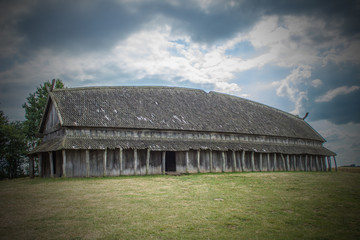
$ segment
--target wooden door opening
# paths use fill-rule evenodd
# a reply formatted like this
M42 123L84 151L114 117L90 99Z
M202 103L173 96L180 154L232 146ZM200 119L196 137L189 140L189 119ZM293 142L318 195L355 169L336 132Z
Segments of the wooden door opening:
M167 172L172 171L176 171L176 156L175 152L168 151L166 152L165 161L165 171Z

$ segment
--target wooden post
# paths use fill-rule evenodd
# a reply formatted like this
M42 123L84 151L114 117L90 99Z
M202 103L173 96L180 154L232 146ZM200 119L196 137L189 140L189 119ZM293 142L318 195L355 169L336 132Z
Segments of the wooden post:
M276 171L277 169L277 156L275 152L274 155L274 166L273 171Z
M270 162L270 153L267 153L267 171L270 171L270 165L271 167Z
M304 162L305 160L304 165L304 170L307 171L308 171L308 166L307 168L308 162L308 156L306 153L305 158Z
M124 174L123 173L123 149L121 148L119 148L119 157L120 171L120 175Z
M323 170L324 171L328 170L326 168L326 163L325 156L322 156Z
M200 150L197 150L197 172L200 173Z
M235 172L237 167L236 160L236 154L234 150L232 150L233 165L233 172Z
M226 171L225 170L225 153L226 152L222 151L222 158L221 156L222 164L222 172Z
M150 174L149 173L149 168L150 154L150 149L147 149L146 162L146 175Z
M39 153L38 156L38 163L39 161L38 171L39 177L43 177L43 173L42 168L43 167L42 164L42 153Z
M245 160L245 150L243 150L241 156L241 160L242 170L243 172L246 171Z
M337 165L336 158L337 157L333 156L335 167L335 169L336 173L338 169L337 170Z
M103 176L105 177L107 174L106 166L107 162L107 148L105 148L103 158Z
M318 163L319 159L317 154L315 157L315 161L316 165L315 163L316 171L319 171L319 161Z
M134 175L137 175L137 171L138 159L137 149L134 149Z
M189 173L189 153L190 152L186 151L185 156L186 169L186 173Z
M264 170L261 168L263 168L262 163L263 155L264 154L260 153L259 160L259 171L260 171Z
M253 150L251 153L251 167L252 171L255 171L255 163L254 156L255 152Z
M286 171L290 171L289 157L289 154L286 154Z
M165 174L165 167L166 167L165 163L166 159L166 151L163 151L162 154L162 174Z
M54 172L53 157L53 152L49 152L50 169L50 177L53 178L54 176Z
M62 165L62 176L65 177L67 176L66 171L67 162L66 155L66 151L64 148L62 151L63 164Z
M29 156L29 176L30 178L34 178L34 155L30 155L32 156Z
M328 166L328 171L331 172L332 171L331 164L331 156L327 156Z
M313 171L313 157L314 156L310 155L309 162L309 171Z
M90 150L88 149L87 148L85 152L86 166L86 177L90 177Z
M298 169L298 163L295 153L293 156L294 167L294 171L297 171Z
M286 171L285 160L285 159L282 153L280 154L282 161L282 167L283 171Z
M211 149L210 152L210 172L213 172L213 154Z

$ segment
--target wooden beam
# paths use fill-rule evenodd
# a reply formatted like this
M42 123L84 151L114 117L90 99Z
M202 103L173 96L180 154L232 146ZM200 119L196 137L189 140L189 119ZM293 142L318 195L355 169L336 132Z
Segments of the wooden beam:
M66 172L67 160L66 151L64 148L62 151L62 161L63 159L62 164L63 162L62 167L62 176L65 177L67 176Z
M329 156L327 157L328 163L328 171L331 172L332 171L331 162L331 156Z
M38 171L39 177L43 177L43 173L42 168L43 167L42 164L43 166L42 161L42 153L39 153L38 156L38 163L39 161Z
M107 174L107 168L106 170L107 166L106 167L107 163L107 148L104 149L103 160L103 176L105 177Z
M270 165L271 167L270 160L270 153L267 153L267 171L270 171Z
M232 150L233 165L233 172L235 172L237 167L236 160L236 154L234 150Z
M225 172L225 153L223 150L221 155L222 167L222 172Z
M85 152L86 168L86 177L90 177L90 150L88 149L86 149Z
M185 157L186 169L186 173L189 173L189 153L187 150L185 153Z
M123 173L123 149L121 148L119 148L119 157L120 171L120 175L124 174Z
M165 167L166 167L165 163L166 159L166 151L163 151L162 154L162 174L165 174Z
M337 168L337 163L336 158L337 157L333 156L335 167L335 171L339 170Z
M146 160L146 175L150 174L149 173L149 168L150 154L150 150L148 147L147 151Z
M315 157L315 163L316 171L319 171L319 161L318 163L319 159L317 154Z
M298 169L298 165L296 156L294 153L293 157L294 167L294 171L297 171Z
M197 150L197 172L200 173L200 150Z
M283 172L284 171L286 171L285 160L284 156L282 155L284 154L280 154L282 161Z
M138 159L137 149L132 150L135 152L133 152L134 156L134 175L137 175L137 171Z
M290 167L289 158L289 154L286 154L286 171L290 171Z
M29 176L30 178L34 178L34 155L30 155L32 156L29 156Z
M260 153L259 158L259 171L262 171L263 169L263 164L262 163L263 159L263 155L264 154Z
M49 156L50 166L50 177L54 178L52 177L54 177L54 172L53 157L53 152L49 152Z
M243 150L241 155L241 159L242 171L246 171L245 160L245 150Z
M210 151L209 155L210 153L209 159L210 157L210 172L213 172L213 154L211 149Z
M255 163L254 156L255 152L253 150L251 153L251 167L252 171L255 171Z
M275 152L274 155L274 164L273 171L276 171L277 169L277 156Z
M304 170L307 171L308 171L308 156L306 153L304 163Z

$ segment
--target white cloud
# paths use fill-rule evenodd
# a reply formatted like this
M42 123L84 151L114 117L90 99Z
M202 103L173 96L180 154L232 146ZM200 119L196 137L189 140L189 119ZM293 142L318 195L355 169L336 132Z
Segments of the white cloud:
M322 85L322 80L318 79L313 80L311 81L311 85L316 88Z
M359 90L360 88L360 86L353 86L349 87L347 86L343 86L332 90L329 90L326 94L319 97L314 101L319 102L329 102L336 97L340 95L346 95L355 91Z

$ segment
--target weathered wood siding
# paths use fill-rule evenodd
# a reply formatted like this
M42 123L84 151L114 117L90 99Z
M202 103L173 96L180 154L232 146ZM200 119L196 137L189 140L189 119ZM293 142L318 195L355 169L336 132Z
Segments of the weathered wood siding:
M60 122L55 108L53 103L50 103L49 112L47 116L45 127L45 131L48 132L53 130L57 128Z

